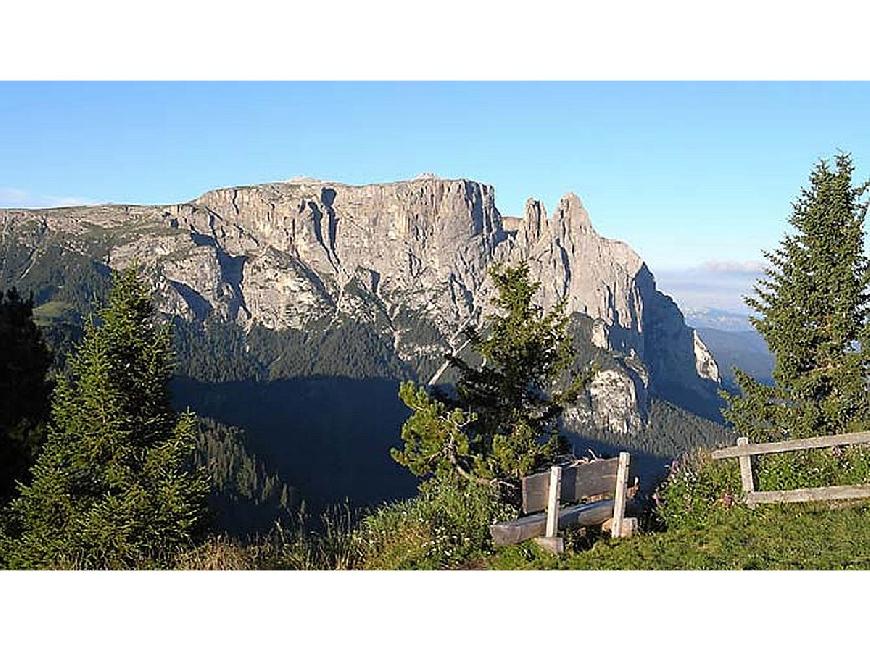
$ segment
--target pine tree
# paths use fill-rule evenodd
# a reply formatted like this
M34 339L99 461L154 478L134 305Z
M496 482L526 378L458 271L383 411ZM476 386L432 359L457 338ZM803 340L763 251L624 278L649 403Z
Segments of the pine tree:
M0 291L0 505L5 504L12 497L16 481L28 480L28 472L44 436L44 422L48 417L51 387L47 377L51 362L51 356L33 319L33 299L24 301L13 287L6 292Z
M863 226L868 204L861 201L869 183L852 186L853 164L850 155L837 155L834 169L825 161L820 161L810 175L810 187L802 190L789 221L795 232L784 237L777 251L763 253L770 264L746 303L760 315L751 319L775 357L774 387L763 386L745 372L735 370L741 394L727 397L728 405L724 413L740 433L754 441L827 435L868 427L870 420L867 380L870 369L870 339L868 335L868 290L870 266L863 252Z
M515 267L495 268L491 273L498 295L494 303L495 311L485 321L482 331L468 329L467 334L471 348L483 362L475 367L454 356L448 356L450 366L459 373L455 398L432 394L407 382L400 388L400 397L413 412L403 427L404 450L392 452L394 458L417 475L458 476L481 483L500 481L516 488L521 477L548 464L559 454L566 451L566 443L557 434L558 419L565 407L575 400L589 378L588 372L573 378L570 369L576 360L563 304L547 312L532 302L540 284L530 281L528 267L523 264Z
M33 469L33 481L10 506L11 527L5 543L7 562L14 567L129 568L167 564L173 555L192 542L204 518L206 487L203 475L192 468L195 439L193 414L176 415L171 409L168 388L172 372L171 337L168 327L158 322L149 291L133 269L117 274L106 306L97 319L88 319L84 336L54 394L48 439Z

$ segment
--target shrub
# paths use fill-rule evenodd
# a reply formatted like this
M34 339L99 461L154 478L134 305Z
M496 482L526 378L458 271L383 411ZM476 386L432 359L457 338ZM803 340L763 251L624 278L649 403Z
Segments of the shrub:
M738 507L742 493L738 463L736 459L714 461L707 450L697 450L683 456L672 464L671 471L654 496L657 504L656 512L668 529L700 528L709 527L720 511Z
M753 458L753 464L757 480L756 485L759 490L785 490L833 485L844 485L863 484L870 481L870 449L862 446L852 446L843 448L819 449L768 455Z
M249 546L244 546L220 536L209 540L181 554L176 561L175 570L251 570L255 568L254 549Z
M668 529L703 528L712 525L726 509L743 509L741 503L742 492L738 459L712 460L709 451L699 450L685 456L673 464L670 473L657 492L658 502L656 512ZM775 454L753 457L753 469L756 489L764 491L783 490L824 486L864 484L870 482L870 448L854 446L846 448L822 449Z
M418 496L409 500L385 505L362 520L356 536L364 568L423 568L428 569L457 567L470 559L486 553L490 550L489 524L517 517L516 510L500 502L495 490L472 483L458 482L439 482L431 480L421 484Z
M297 521L288 527L278 522L268 535L257 540L252 546L256 567L263 569L286 570L347 570L359 566L360 554L355 538L354 525L358 516L348 504L328 508L321 516L321 531L314 531L308 524L304 516L298 516Z
M489 274L499 295L494 299L495 312L486 318L480 331L469 325L464 331L468 339L455 353L447 356L447 366L457 372L459 377L455 385L456 397L408 382L402 385L399 396L413 412L402 428L403 450L392 449L393 459L419 477L435 477L448 484L457 475L482 485L494 479L518 503L519 480L536 469L545 468L569 448L565 439L558 435L557 422L565 407L573 403L592 375L591 370L578 374L572 369L576 355L568 329L569 321L562 303L547 311L532 302L540 284L530 280L528 265L522 264L515 267L497 267ZM457 356L467 343L478 364L473 365Z

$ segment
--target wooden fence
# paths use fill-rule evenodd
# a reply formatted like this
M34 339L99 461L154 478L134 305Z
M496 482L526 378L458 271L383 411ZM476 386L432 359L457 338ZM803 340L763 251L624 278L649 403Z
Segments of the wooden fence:
M870 431L756 444L749 444L747 437L738 438L736 446L717 450L712 453L713 459L739 458L741 481L746 503L751 506L766 503L785 503L870 498L870 485L833 486L782 491L756 491L752 471L752 456L848 445L870 444Z

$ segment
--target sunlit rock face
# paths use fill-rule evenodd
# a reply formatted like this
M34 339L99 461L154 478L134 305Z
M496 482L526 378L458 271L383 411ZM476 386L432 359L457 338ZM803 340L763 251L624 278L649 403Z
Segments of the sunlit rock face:
M566 194L549 217L541 201L528 199L523 217L503 218L496 206L493 187L465 179L447 180L427 175L408 181L357 186L305 179L281 183L213 190L190 202L163 206L106 206L0 211L0 242L13 240L37 260L46 247L59 245L99 259L115 269L138 263L152 278L162 310L192 321L219 319L237 323L250 330L256 323L271 330L303 329L344 317L374 325L391 341L399 358L412 362L421 355L435 360L458 345L464 325L478 323L490 308L494 288L487 272L494 264L526 261L540 286L537 299L547 309L563 301L567 310L593 319L591 343L634 361L641 374L626 366L600 374L587 393L597 423L628 433L642 421L651 392L681 404L692 403L711 411L719 376L715 361L696 333L686 325L675 303L656 289L655 280L643 261L626 243L599 236L578 196ZM416 343L398 317L411 315L435 334L425 343Z

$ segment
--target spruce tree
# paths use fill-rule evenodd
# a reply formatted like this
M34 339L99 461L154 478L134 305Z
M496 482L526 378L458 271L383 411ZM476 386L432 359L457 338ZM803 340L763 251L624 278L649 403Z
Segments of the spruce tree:
M457 475L479 483L500 483L516 488L521 477L547 465L566 450L566 443L557 433L558 419L565 407L576 399L589 377L588 373L576 375L570 372L576 358L563 303L546 312L532 301L540 284L530 281L528 267L523 264L514 267L499 267L490 272L498 294L494 302L494 311L485 321L481 330L467 329L470 347L483 363L472 365L455 356L448 356L450 366L459 373L455 398L406 383L400 388L400 397L413 412L403 427L404 451L393 450L393 458L419 476L432 475L443 478Z
M25 300L12 288L6 292L0 291L0 506L12 498L16 482L28 480L28 472L44 436L44 424L49 412L51 386L46 377L53 359L33 318L33 298Z
M726 397L728 405L724 413L740 433L755 441L828 435L869 427L870 421L867 381L870 368L870 339L868 333L868 287L870 267L864 253L863 232L867 203L861 201L869 183L853 186L852 179L854 168L850 155L837 155L833 169L824 159L811 171L809 188L802 189L788 221L795 232L784 237L778 250L763 253L769 264L746 303L759 314L751 320L775 357L772 388L762 385L743 371L735 370L741 394Z
M69 362L67 374L60 379L53 397L52 416L47 441L33 469L33 483L21 488L21 497L12 502L6 548L7 563L14 567L132 568L168 564L175 553L192 543L204 517L206 489L204 476L193 468L195 429L193 414L176 415L171 408L168 386L172 373L171 336L168 326L160 324L148 290L133 268L116 275L106 307L86 324L84 338Z

